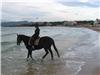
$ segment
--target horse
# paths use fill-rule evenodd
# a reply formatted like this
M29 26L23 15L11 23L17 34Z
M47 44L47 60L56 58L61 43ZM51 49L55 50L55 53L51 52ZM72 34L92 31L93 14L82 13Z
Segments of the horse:
M28 44L30 37L25 35L17 34L17 45L20 45L21 41L23 41L25 46L28 51L27 56L27 60L30 56L31 59L33 59L32 55L32 51L36 50L40 50L40 49L44 48L45 52L45 55L43 55L42 60L49 54L50 51L51 56L51 60L53 60L53 53L51 49L51 46L53 46L53 48L54 48L56 52L58 57L60 57L59 53L55 45L55 44L54 40L50 37L47 36L41 37L40 38L38 45L34 45L34 48Z

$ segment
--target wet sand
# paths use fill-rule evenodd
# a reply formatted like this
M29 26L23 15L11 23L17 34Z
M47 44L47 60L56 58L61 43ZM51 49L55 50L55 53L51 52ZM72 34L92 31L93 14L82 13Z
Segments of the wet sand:
M82 31L86 34L79 37L68 37L68 35L64 36L56 37L54 38L59 52L61 57L59 58L58 58L56 53L53 48L52 48L54 55L54 59L52 62L50 55L50 54L45 58L43 62L41 62L41 58L45 53L43 49L42 50L38 50L33 52L33 56L34 60L29 59L28 62L25 58L27 54L27 50L26 49L23 45L22 43L22 46L15 46L12 51L9 52L9 55L5 54L2 54L3 57L1 58L2 62L1 69L2 67L2 75L100 75L100 48L98 40L99 40L98 35L92 35L92 32ZM95 33L94 31L93 34Z
M85 26L80 26L82 27L90 29L95 31L100 32L100 26L94 26L89 25Z

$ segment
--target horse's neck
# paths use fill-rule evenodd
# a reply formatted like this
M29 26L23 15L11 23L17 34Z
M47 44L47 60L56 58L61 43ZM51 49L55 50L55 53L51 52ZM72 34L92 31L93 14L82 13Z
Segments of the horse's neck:
M23 37L22 42L23 40L24 44L28 44L29 38L27 38Z

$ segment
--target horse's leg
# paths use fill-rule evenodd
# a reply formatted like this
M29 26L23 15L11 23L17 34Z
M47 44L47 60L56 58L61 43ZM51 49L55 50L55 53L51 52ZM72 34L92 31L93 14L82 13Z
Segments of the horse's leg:
M27 51L28 49L27 58L29 58L30 54L30 47L28 46L26 46Z
M28 61L29 55L29 49L28 51L26 60Z
M46 53L42 58L43 60L47 55L49 53L47 49L44 49Z
M49 49L51 56L52 61L53 59L53 53L50 47Z
M32 53L32 50L30 50L29 53L30 56L33 61Z
M28 49L27 60L29 57L29 51Z

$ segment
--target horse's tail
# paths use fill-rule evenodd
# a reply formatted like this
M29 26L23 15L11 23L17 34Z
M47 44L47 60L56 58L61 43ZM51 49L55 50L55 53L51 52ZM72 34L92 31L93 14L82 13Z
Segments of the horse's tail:
M60 56L60 55L56 47L54 42L53 41L53 46L58 56L59 58Z

